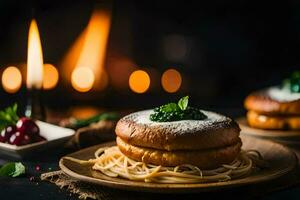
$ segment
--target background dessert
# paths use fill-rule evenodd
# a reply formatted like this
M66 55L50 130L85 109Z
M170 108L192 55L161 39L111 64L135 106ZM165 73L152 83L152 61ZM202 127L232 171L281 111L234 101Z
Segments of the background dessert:
M246 109L248 110L247 115L247 119L250 126L258 128L267 129L291 129L296 130L300 129L300 72L294 72L290 78L285 80L281 86L275 86L271 87L258 91L254 92L247 96L244 103Z

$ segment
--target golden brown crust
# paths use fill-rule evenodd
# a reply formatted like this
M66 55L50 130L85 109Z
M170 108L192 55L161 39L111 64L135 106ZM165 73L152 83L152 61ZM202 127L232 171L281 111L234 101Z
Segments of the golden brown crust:
M248 111L247 114L247 118L248 124L252 127L263 129L286 130L286 129L295 130L299 130L300 128L300 116L294 116L296 115L288 116L280 116L268 115L260 114L254 111Z
M124 141L121 138L117 137L117 143L120 150L124 155L134 160L156 165L169 166L176 166L184 164L191 164L197 166L201 169L214 169L221 166L223 164L228 164L232 162L238 155L241 149L242 144L240 138L237 143L230 146L221 148L213 149L202 150L186 151L175 151L171 152L167 151L148 148L139 147L128 144Z
M184 131L177 128L179 127L186 126L178 123L178 127L171 126L165 126L160 124L156 125L149 125L138 123L133 119L124 117L117 124L115 131L118 137L122 138L126 143L137 146L142 147L154 148L155 149L171 151L174 150L196 150L213 148L217 148L227 146L237 143L239 141L239 137L240 129L237 123L229 118L223 116L222 120L217 122L212 122L208 124L204 127L197 127L197 129L194 129L191 127Z
M247 110L252 110L258 113L260 113L272 115L277 114L275 115L281 114L285 115L296 114L300 114L300 100L291 101L287 102L280 102L271 98L267 95L266 90L264 90L260 91L254 92L247 96L244 102L244 105Z

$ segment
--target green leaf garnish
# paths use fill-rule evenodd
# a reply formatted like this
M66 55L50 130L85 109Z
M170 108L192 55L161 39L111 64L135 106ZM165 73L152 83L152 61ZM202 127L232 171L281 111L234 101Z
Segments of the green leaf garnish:
M7 163L0 168L0 176L5 177L16 177L21 175L25 173L25 166L20 162L9 162L11 163Z
M175 103L169 103L167 104L162 106L162 108L161 108L163 112L173 112L179 110L179 108L177 104Z
M19 118L17 114L17 104L14 104L13 106L5 108L4 110L0 111L0 131L5 128L5 127L9 125L13 125L16 124Z
M181 110L186 110L188 106L188 102L189 96L184 96L186 97L182 97L178 102L178 105Z
M150 114L150 121L166 122L182 120L203 120L207 118L207 117L200 109L189 106L188 105L189 96L185 96L179 100L177 104L175 103L170 103L154 108L154 112Z

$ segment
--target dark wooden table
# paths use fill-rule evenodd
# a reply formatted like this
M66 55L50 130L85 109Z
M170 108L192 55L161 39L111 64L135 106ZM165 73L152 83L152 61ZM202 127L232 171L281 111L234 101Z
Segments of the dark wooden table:
M61 152L56 152L52 154L45 154L49 159L49 160L37 157L32 160L27 160L23 162L27 169L27 172L25 176L16 178L0 178L0 199L18 199L22 200L27 199L60 200L67 199L77 199L77 195L72 195L64 189L61 189L55 185L47 182L43 182L38 179L40 173L53 170L58 169L57 162L61 155ZM147 199L198 199L224 199L231 198L235 199L239 197L243 199L266 199L270 200L281 199L300 199L300 185L298 186L286 188L275 192L269 191L265 194L261 191L261 187L257 184L257 188L253 185L251 189L243 188L233 191L196 194L186 195L188 194L179 195L169 194L165 195L157 194L141 193L122 191L117 190L113 191L114 194L112 199L134 199L138 200ZM40 166L40 171L35 170L36 166ZM31 177L35 177L35 180L31 180ZM2 162L8 160L0 160ZM109 188L107 190L111 192Z
M62 148L46 152L40 153L34 157L28 158L21 161L26 167L27 171L25 176L14 178L0 178L0 200L12 199L10 200L18 199L22 200L27 199L33 200L37 199L50 200L77 199L78 197L69 193L53 184L40 181L38 177L41 173L51 171L58 169L58 159L64 155L73 151L72 149L67 149ZM239 190L208 193L194 194L187 194L179 195L169 194L165 195L134 192L129 192L117 190L113 190L113 199L137 199L135 200L144 199L191 199L233 199L237 198L242 199L265 199L269 200L282 199L293 199L297 200L300 199L300 185L295 186L281 185L279 190L275 191L263 189L268 185L253 185L249 187L239 188ZM219 110L219 112L224 113L232 117L236 117L240 115L240 111L232 110L231 111L225 110ZM15 160L0 155L0 165L6 162L13 161ZM40 170L35 169L39 165ZM110 192L110 189L106 190ZM298 170L300 173L300 168Z

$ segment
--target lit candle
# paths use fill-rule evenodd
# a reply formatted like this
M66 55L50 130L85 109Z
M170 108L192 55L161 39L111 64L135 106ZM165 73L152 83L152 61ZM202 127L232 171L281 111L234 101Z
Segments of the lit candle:
M41 89L43 84L43 60L42 49L39 32L36 21L33 19L31 22L29 30L28 39L28 44L27 65L27 88L30 89Z
M28 37L28 43L27 66L27 81L26 83L28 91L28 95L27 104L25 112L25 116L33 118L43 120L45 119L45 111L42 102L43 77L43 59L41 42L37 24L33 18L30 25Z

